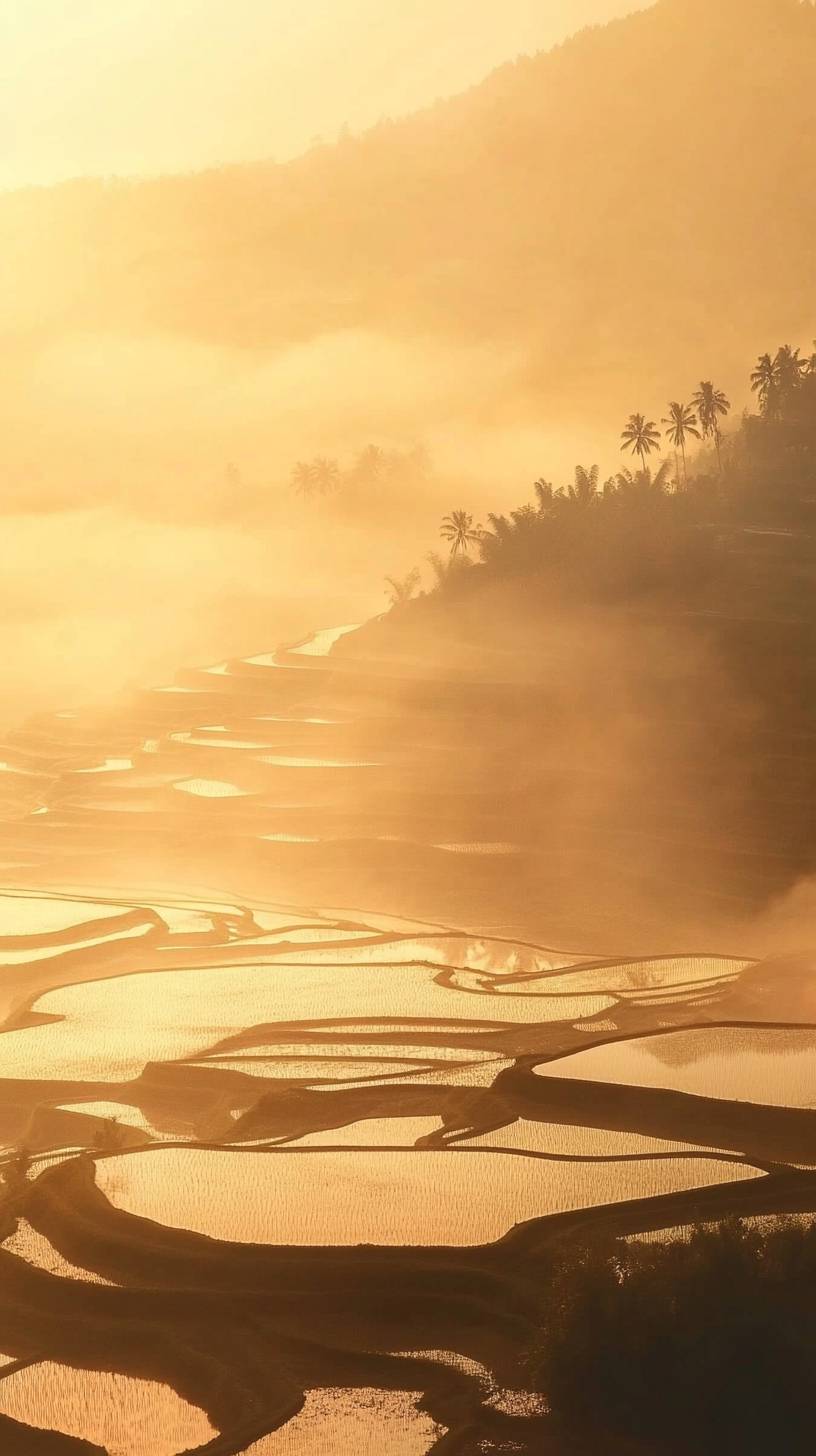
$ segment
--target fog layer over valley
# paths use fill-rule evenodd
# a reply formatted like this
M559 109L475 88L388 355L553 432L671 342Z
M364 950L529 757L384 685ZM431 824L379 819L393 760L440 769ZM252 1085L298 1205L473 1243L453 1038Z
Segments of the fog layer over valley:
M4 698L0 710L0 1451L19 1456L761 1456L811 1456L816 1391L816 819L816 315L813 310L816 6L792 0L658 0L658 4L500 69L468 93L295 159L150 180L90 180L0 195L0 264L11 281L0 306Z
M620 418L644 398L674 397L682 381L717 367L738 409L745 401L741 365L758 337L813 337L813 150L816 16L794 0L663 0L653 8L581 35L554 51L505 66L465 95L281 165L248 166L153 181L83 181L0 196L0 262L10 283L3 300L4 656L15 705L43 705L150 678L180 661L243 650L300 631L306 621L361 619L377 606L374 577L409 564L443 510L465 494L474 511L509 504L514 481L571 472L576 453L613 463ZM423 448L432 465L429 481L407 477L344 510L340 495L328 523L292 496L290 475L298 460L333 458L346 470L369 444L405 454ZM293 599L312 608L295 620Z

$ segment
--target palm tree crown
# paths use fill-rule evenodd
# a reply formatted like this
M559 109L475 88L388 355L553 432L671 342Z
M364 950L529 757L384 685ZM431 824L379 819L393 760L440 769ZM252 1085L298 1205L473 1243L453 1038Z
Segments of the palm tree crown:
M314 488L316 492L323 495L328 494L337 488L340 483L340 471L338 463L335 459L324 457L317 457L314 461L312 467Z
M785 345L778 349L774 362L778 387L781 393L787 396L797 388L808 368L808 364L800 358L800 349Z
M678 402L670 402L669 407L669 414L660 422L667 427L665 432L671 444L676 448L680 448L688 437L700 439L700 431L697 427L697 417L691 406Z
M452 557L461 553L468 556L471 546L477 546L481 540L482 530L480 526L474 526L473 516L465 510L455 510L443 519L440 528L440 537L450 543Z
M760 356L751 375L751 385L752 391L758 394L760 406L764 413L770 413L776 396L779 382L779 373L777 361L767 352Z
M704 437L714 437L717 452L718 464L721 470L720 434L719 419L729 413L731 406L730 402L722 390L717 389L711 381L702 381L692 398L692 404L696 410Z
M684 479L687 485L687 471L685 445L688 438L697 439L701 438L697 417L691 406L673 400L668 406L669 414L660 422L666 427L665 433L675 451L675 458L679 449L682 454Z
M598 497L599 467L595 464L588 470L582 466L576 466L575 470L574 485L568 486L568 498L571 502L580 506L586 506L592 504Z
M659 448L660 436L655 421L647 421L643 415L638 413L631 415L621 437L621 450L628 450L640 456L642 466L645 470L647 456Z
M314 474L313 467L311 462L300 461L293 467L291 478L291 484L294 491L298 494L305 496L312 494L314 486Z

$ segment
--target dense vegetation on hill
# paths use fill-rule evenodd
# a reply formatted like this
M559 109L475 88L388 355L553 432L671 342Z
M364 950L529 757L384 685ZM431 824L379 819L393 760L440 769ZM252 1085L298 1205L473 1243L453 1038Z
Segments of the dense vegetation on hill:
M765 1229L734 1224L696 1231L689 1241L658 1244L623 1243L580 1251L562 1264L555 1279L553 1303L548 1289L547 1320L541 1378L555 1413L569 1426L596 1436L599 1452L611 1437L632 1436L651 1453L698 1453L702 1456L742 1456L779 1449L792 1456L811 1452L816 1411L816 1228L780 1223Z
M699 591L704 579L716 589L732 579L727 557L739 535L785 539L799 558L813 556L813 528L816 521L816 353L804 360L788 344L760 357L750 379L760 407L756 414L745 413L736 432L723 438L720 424L731 408L726 396L704 381L689 405L671 402L663 433L674 453L653 470L647 460L660 446L661 430L642 415L631 415L620 448L640 457L639 469L623 468L601 484L598 466L576 466L573 483L559 490L543 477L534 483L535 504L525 503L508 514L490 513L486 530L476 524L468 511L458 509L443 521L439 535L451 545L448 562L432 557L438 590L450 593L477 590L481 577L524 576L579 589L585 596L632 599L652 589L687 594ZM700 440L707 446L689 465L687 448ZM471 549L481 558L481 569L467 574ZM400 600L413 593L402 590Z
M689 434L686 465L674 458L675 416L666 413L670 457L658 466L625 467L602 485L597 467L579 467L567 489L536 481L533 499L507 514L492 513L483 530L465 508L452 511L441 523L442 552L432 552L433 586L422 594L418 569L387 584L394 607L337 650L439 662L454 676L464 669L525 685L523 702L495 690L503 714L472 718L467 739L483 753L485 782L507 806L507 838L523 836L573 865L573 884L584 874L596 899L614 867L628 871L633 901L649 885L650 905L666 903L682 942L692 924L704 935L701 904L739 920L813 872L816 859L813 703L816 698L816 534L816 363L784 347L759 361L752 375L758 408L717 439L724 417L680 404ZM514 803L496 773L509 762L524 765L524 794ZM659 427L644 415L640 437L642 442ZM631 419L621 445L632 444Z

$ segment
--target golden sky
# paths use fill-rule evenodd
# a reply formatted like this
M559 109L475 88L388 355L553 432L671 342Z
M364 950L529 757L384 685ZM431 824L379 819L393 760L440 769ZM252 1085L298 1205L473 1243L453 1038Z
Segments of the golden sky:
M398 115L474 83L497 64L516 55L549 46L583 25L637 8L644 0L0 0L0 187L13 187L91 173L151 173L199 168L224 161L295 155L319 135L331 140L345 123L358 130L386 115Z

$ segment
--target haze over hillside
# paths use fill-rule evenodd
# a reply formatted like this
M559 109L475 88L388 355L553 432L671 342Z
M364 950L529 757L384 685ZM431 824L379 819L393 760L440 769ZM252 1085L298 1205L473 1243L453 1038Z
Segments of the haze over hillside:
M97 636L90 658L130 663L137 677L168 657L251 647L259 639L271 587L280 591L281 540L310 621L344 605L355 615L376 605L383 572L409 563L441 511L464 500L476 508L543 472L558 475L581 455L613 465L622 414L641 408L655 414L702 376L714 375L738 405L747 395L744 365L759 341L808 343L816 332L814 215L816 191L816 10L795 0L661 0L654 8L580 35L552 52L507 65L465 95L282 165L256 165L138 183L86 181L0 197L0 264L11 281L3 302L5 510L50 515L9 528L7 550L16 558L18 528L44 569L43 596L7 604L29 630L20 674L55 671L51 610L68 617L109 594L110 641ZM292 501L287 479L295 458L323 454L349 460L370 441L402 451L426 445L437 467L437 492L404 490L379 506L393 544L361 542L356 519L326 527ZM150 535L157 520L179 528L171 550ZM271 636L297 629L293 620L272 619ZM162 626L143 605L162 599Z

